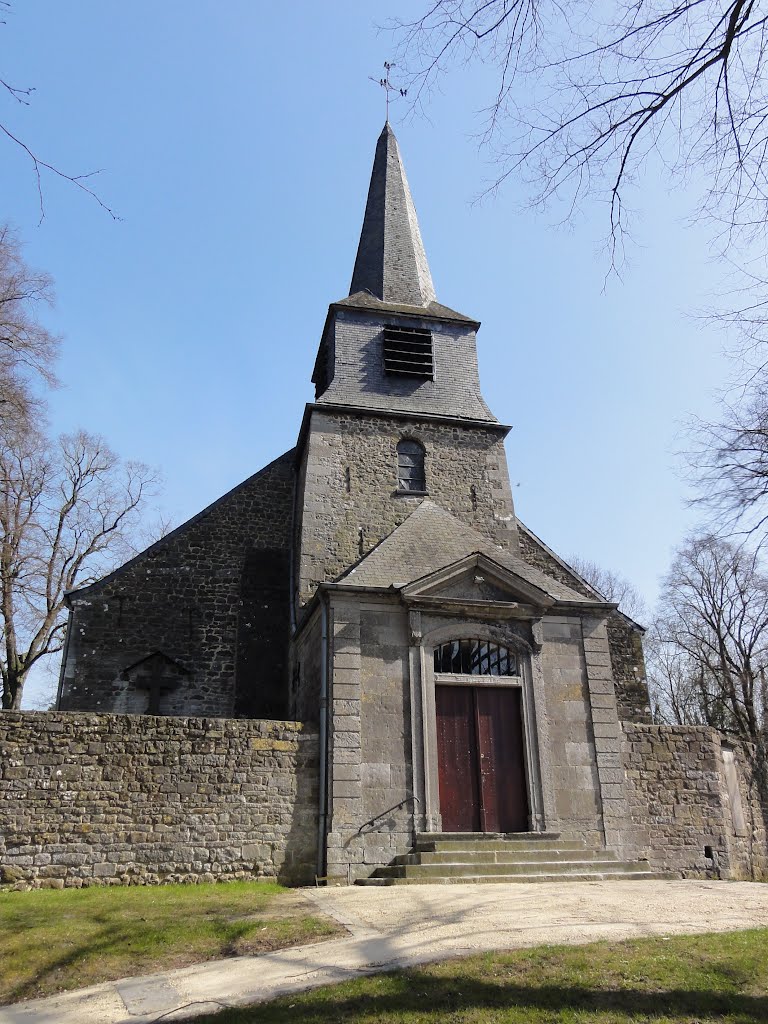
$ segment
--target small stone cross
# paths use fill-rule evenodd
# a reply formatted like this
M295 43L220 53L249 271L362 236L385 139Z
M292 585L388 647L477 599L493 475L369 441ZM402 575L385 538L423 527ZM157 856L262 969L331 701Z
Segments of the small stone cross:
M163 694L173 689L178 685L178 681L164 676L162 668L158 667L153 669L146 681L138 682L137 686L148 691L148 702L145 714L152 715L161 715L161 699Z

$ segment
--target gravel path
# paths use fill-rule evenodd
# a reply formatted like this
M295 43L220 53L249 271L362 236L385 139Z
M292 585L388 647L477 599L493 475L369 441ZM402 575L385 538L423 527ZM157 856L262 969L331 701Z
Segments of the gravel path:
M350 937L253 957L230 958L143 978L127 979L59 996L0 1008L0 1024L145 1024L182 1019L226 1006L241 1005L369 973L492 949L504 949L546 943L578 943L596 940L768 927L768 884L691 881L637 881L541 884L416 886L303 890L305 900L347 926Z

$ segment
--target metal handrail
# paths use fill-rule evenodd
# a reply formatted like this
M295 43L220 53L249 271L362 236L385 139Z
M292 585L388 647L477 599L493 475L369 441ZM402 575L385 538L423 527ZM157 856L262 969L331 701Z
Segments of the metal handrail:
M406 797L398 803L369 819L360 826L355 834L360 836L366 828L392 812L399 809L411 801L415 804L421 804L421 800L416 795Z

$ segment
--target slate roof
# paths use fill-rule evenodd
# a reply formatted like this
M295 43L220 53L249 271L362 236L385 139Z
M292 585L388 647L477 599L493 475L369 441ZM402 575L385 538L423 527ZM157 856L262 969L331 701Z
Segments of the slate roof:
M432 301L423 306L416 306L401 302L383 301L367 291L361 291L352 294L348 297L333 303L331 308L342 307L369 310L379 313L389 313L422 317L428 315L437 320L444 320L467 324L476 328L480 326L480 322L475 319L458 312L436 301Z
M594 604L594 600L587 598L532 566L463 523L449 512L429 499L425 499L406 520L355 566L338 579L337 583L351 587L392 587L398 589L476 552L484 554L556 600L569 603Z
M419 228L414 206L395 135L387 121L377 142L362 230L349 295L366 292L387 303L404 304L424 308L437 299Z

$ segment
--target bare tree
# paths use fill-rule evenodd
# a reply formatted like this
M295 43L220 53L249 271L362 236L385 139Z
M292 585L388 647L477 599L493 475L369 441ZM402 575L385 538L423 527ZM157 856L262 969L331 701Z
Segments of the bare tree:
M19 709L27 673L40 659L61 649L65 625L64 598L66 591L93 581L130 552L129 539L155 482L154 474L139 463L122 463L101 438L82 432L51 442L34 429L0 439L0 668L3 709Z
M661 616L653 621L644 639L644 647L648 684L654 720L659 723L682 725L706 725L723 730L729 729L731 720L719 675L712 672L704 659L692 654L677 642L675 618Z
M29 267L23 258L20 242L9 227L0 225L0 425L7 434L12 422L26 430L39 406L34 395L37 384L56 385L54 363L61 340L46 328L40 318L41 311L53 303L53 288L50 276Z
M648 620L648 608L642 596L637 589L628 579L617 573L603 568L591 561L575 556L568 559L568 564L592 587L608 601L617 603L621 611L636 621L641 623Z
M674 721L709 724L756 745L764 759L766 738L765 671L768 664L768 579L755 553L711 535L689 539L677 552L663 586L660 621L655 625L648 670L663 716Z
M652 159L654 169L685 177L695 171L701 186L701 210L723 223L722 247L764 236L768 198L765 157L768 122L768 80L764 65L768 21L754 0L618 0L610 5L574 0L564 5L553 0L431 0L419 18L391 22L399 48L398 60L409 76L409 95L421 104L447 69L475 63L496 68L479 138L498 160L499 171L491 187L495 189L513 174L530 182L534 202L541 204L559 196L571 206L590 194L608 202L612 259L618 259L626 223L626 195Z

